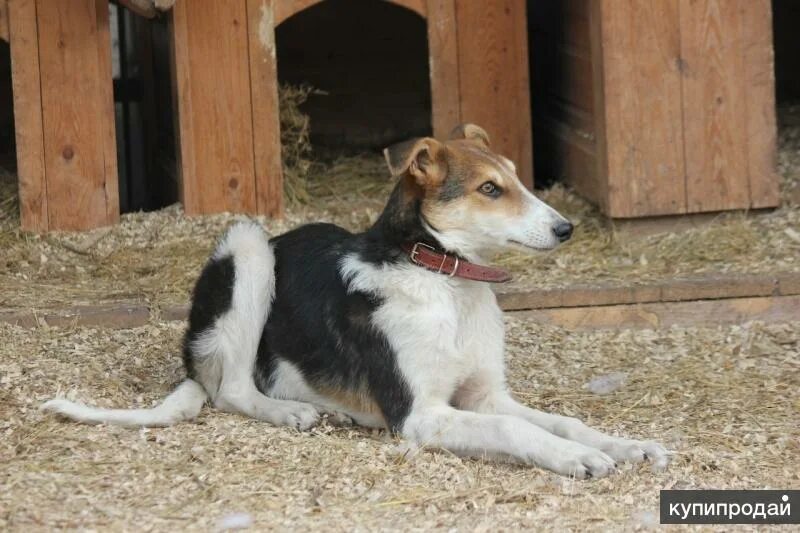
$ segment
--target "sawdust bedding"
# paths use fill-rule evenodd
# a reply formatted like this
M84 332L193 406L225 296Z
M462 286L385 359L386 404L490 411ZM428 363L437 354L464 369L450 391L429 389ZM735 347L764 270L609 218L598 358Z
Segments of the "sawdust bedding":
M169 428L142 430L80 425L42 415L36 406L56 393L106 406L148 406L166 394L182 377L178 347L183 325L161 321L129 330L0 327L0 530L27 531L73 528L92 530L210 530L223 524L248 523L261 530L395 530L446 529L498 531L515 529L596 530L643 528L657 523L659 488L798 488L800 451L800 323L637 331L572 332L538 325L520 315L508 316L509 384L521 400L544 409L580 417L602 429L631 436L658 438L676 453L668 470L654 473L645 465L629 466L608 479L577 482L534 468L459 458L429 449L402 456L398 443L384 432L324 425L305 434L205 408L198 421ZM588 391L585 384L611 372L626 376L616 390L602 396Z

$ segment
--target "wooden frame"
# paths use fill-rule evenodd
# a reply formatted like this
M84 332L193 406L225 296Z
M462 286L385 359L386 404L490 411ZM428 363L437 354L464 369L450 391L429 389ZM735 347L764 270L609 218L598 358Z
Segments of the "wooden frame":
M67 2L54 2L47 0L8 0L8 15L11 50L21 223L23 229L37 231L52 229L81 230L114 223L119 217L117 172L108 5L107 0L71 0Z
M776 171L776 133L770 0L536 0L532 40L550 48L553 62L564 85L544 113L537 113L534 120L542 120L543 142L563 162L557 171L582 194L598 204L609 216L622 218L770 207L779 204L779 181ZM560 28L560 32L548 31L547 26Z
M279 23L322 0L194 0L176 3L172 14L177 104L179 118L181 193L187 214L238 211L274 216L283 213L275 42L274 31ZM495 149L517 162L520 176L529 187L533 182L527 55L527 35L524 0L387 0L413 11L428 20L433 129L436 136L445 137L456 124L467 121L479 123L490 133Z

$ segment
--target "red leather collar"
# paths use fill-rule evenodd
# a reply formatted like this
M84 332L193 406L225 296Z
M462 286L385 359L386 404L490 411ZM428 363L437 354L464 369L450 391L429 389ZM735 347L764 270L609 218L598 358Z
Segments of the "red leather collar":
M506 271L502 269L474 264L450 254L439 252L432 247L422 242L406 243L401 246L408 255L411 262L417 265L444 275L477 281L496 283L503 283L511 280L511 275Z

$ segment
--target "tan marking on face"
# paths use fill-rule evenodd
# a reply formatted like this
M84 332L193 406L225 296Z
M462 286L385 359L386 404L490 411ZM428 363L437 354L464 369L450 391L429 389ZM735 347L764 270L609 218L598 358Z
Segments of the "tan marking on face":
M525 207L525 201L523 188L509 160L492 152L481 144L466 140L456 140L445 143L447 151L447 174L442 182L435 187L426 188L421 208L423 215L437 229L444 230L456 228L463 224L463 212L492 212L506 215L512 218L523 214ZM490 197L479 191L480 186L489 180L502 190L501 196L494 198ZM461 188L458 197L442 199L442 191L446 188L446 197L451 191Z

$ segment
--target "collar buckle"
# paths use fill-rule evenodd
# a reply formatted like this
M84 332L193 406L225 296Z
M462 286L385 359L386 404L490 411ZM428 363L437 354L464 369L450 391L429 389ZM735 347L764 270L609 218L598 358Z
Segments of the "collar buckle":
M419 248L421 246L428 249L433 252L435 252L435 248L422 242L416 242L413 246L410 252L409 257L412 262L413 263L418 266L426 266L417 260L417 256L420 253Z

